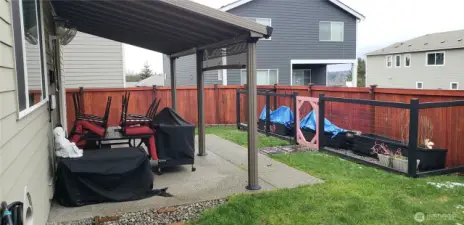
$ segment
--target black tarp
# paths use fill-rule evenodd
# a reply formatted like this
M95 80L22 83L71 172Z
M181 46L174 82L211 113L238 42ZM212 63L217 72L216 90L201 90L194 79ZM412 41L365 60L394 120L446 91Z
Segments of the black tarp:
M153 121L156 130L155 133L156 145L159 161L159 167L170 166L192 164L194 163L194 155L195 151L194 146L195 126L186 121L172 109L166 107L156 115Z
M54 197L61 205L68 206L79 206L107 202L118 202L142 199L156 195L169 196L165 191L167 189L153 190L153 186L154 176L146 153L143 149L137 148L121 148L119 149L108 149L88 150L84 151L83 157L77 158L59 158L58 162L56 188Z

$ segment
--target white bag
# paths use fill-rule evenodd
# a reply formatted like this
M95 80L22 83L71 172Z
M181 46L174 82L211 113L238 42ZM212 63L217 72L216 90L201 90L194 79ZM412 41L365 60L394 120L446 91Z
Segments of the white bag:
M64 158L75 158L82 157L83 155L83 150L79 149L76 145L75 143L69 141L65 136L65 132L63 128L61 127L56 127L53 131L55 143L55 152L56 156Z

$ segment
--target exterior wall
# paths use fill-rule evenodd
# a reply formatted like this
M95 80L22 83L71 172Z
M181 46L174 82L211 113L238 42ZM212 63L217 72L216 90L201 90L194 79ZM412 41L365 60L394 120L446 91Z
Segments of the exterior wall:
M84 87L93 88L119 88L124 87L125 81L123 55L123 48L122 43L110 40L84 33L78 32L75 38L67 45L62 47L64 59L63 64L66 88L73 88Z
M368 85L375 84L379 85L380 88L416 88L416 82L423 82L423 89L450 89L450 82L459 82L459 89L464 90L464 67L463 63L464 53L464 49L459 49L455 50L449 50L445 51L445 66L426 66L426 52L411 53L411 67L404 67L404 54L402 54L402 62L401 67L397 68L393 64L392 68L386 68L386 55L370 56L367 57L366 66L366 77Z
M257 45L257 69L279 69L279 84L286 85L290 84L290 59L356 59L356 18L333 4L326 0L255 0L253 1L228 11L228 12L242 17L271 18L272 27L274 28L271 40L260 40ZM319 41L319 21L337 21L344 22L344 42L323 42ZM240 70L229 70L227 84L232 85L240 84ZM192 71L194 65L183 64L179 61L178 78L181 81L183 76L189 75L181 72L183 71Z
M176 79L177 86L196 86L196 55L191 55L187 56L181 57L176 60L176 69L175 67L177 81ZM222 80L218 80L218 70L208 71L204 72L204 81L205 85L223 84ZM163 86L171 86L170 67L170 60L167 55L163 55L163 70L166 74L166 78Z
M24 191L26 186L32 197L34 224L39 225L43 225L46 223L50 206L50 191L49 182L51 177L49 157L49 153L51 136L51 126L48 120L49 118L46 103L23 118L18 119L17 113L16 78L14 61L11 7L11 1L0 0L0 78L2 82L0 82L0 191L0 199L10 202L15 201L24 201ZM52 29L51 24L52 18L49 1L44 1L43 3L45 22L46 42L48 36L47 32ZM47 66L49 70L53 70L53 52L47 43Z

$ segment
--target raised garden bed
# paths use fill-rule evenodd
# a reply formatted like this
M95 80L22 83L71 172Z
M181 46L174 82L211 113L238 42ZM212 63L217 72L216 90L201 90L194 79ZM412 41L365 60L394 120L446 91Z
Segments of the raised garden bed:
M292 136L292 131L293 129L287 127L283 124L270 122L270 132L283 136ZM265 131L266 127L266 125L265 127L266 122L265 120L259 119L258 124L258 129Z
M325 145L329 147L340 149L351 149L353 144L351 136L349 132L342 132L337 135L334 138L332 133L325 132L323 136ZM302 129L302 132L304 136L307 141L311 141L315 135L315 131L314 131L310 129Z
M366 155L374 156L375 154L371 148L377 143L378 144L383 143L388 146L388 148L394 152L400 150L402 156L408 157L408 148L407 144L402 143L398 141L385 137L373 134L364 134L360 135L355 135L354 140L353 151L359 154ZM437 148L433 149L429 149L418 147L416 153L418 161L420 159L419 168L420 171L425 171L441 169L445 168L447 150Z

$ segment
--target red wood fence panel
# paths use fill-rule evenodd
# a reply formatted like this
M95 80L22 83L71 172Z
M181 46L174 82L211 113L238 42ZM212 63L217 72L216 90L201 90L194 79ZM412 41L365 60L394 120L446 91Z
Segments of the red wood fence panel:
M326 117L338 126L363 132L387 136L399 140L408 140L407 133L409 121L409 110L354 104L327 102L326 107ZM334 97L364 99L395 102L403 102L407 103L413 98L419 98L421 102L430 102L460 100L464 100L464 91L436 90L387 89L374 87L362 88L354 88L311 86L290 86L275 85L271 86L259 86L257 90L272 90L278 93L285 93L290 94L296 92L301 96L317 97L321 94ZM449 150L447 165L452 166L464 165L464 123L464 107L453 107L449 108L443 108L420 110L419 133L420 140L431 134L426 134L427 127L433 127L433 140L437 147L444 147ZM171 90L168 86L155 88L124 88L102 89L84 89L83 98L84 112L97 115L103 115L107 97L113 97L109 121L110 125L118 125L120 116L122 96L127 91L131 91L131 98L129 108L130 113L144 114L152 101L155 97L161 99L159 110L171 106ZM216 85L205 87L205 119L207 124L236 124L236 88L243 89L245 86L222 86ZM177 112L188 121L196 124L198 115L197 106L197 94L196 87L178 87L177 92ZM75 119L74 109L71 95L80 89L68 89L66 94L68 127L70 129ZM241 94L241 122L247 122L247 99L245 94ZM293 108L293 102L291 98L277 97L276 102L277 107L283 105ZM264 96L258 96L257 117L266 103ZM304 107L304 112L300 111L302 118L313 109L309 105ZM274 98L271 96L271 106L274 106Z

